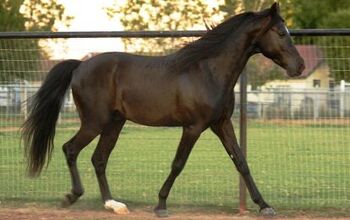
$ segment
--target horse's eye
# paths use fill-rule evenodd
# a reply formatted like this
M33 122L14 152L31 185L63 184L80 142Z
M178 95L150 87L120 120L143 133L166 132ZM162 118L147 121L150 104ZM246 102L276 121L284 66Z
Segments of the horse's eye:
M279 30L278 33L280 37L285 37L283 36L287 35L286 31L282 30Z
M281 28L280 29L276 28L271 29L278 34L280 38L282 38L288 34L289 33L285 30Z

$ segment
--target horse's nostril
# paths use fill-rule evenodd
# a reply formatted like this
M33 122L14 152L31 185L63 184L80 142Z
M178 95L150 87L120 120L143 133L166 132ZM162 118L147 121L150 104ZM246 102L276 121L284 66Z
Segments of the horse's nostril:
M303 62L299 67L299 73L301 74L305 69L305 65Z

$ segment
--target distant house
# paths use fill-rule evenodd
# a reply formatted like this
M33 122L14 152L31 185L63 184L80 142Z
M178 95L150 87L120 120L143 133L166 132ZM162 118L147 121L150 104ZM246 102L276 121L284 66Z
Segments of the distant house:
M346 82L345 80L341 80L340 84L338 87L337 85L335 91L339 91L338 99L335 100L338 101L339 107L340 117L350 117L350 82Z
M264 116L269 109L278 109L279 112L283 111L286 116L294 118L297 115L304 114L308 114L312 117L318 117L320 113L320 109L325 109L329 108L329 91L335 87L334 79L330 75L329 67L326 61L325 62L323 51L318 47L314 45L296 45L297 50L304 59L306 67L302 75L296 78L288 78L281 80L275 80L269 81L262 85L259 90L248 95L248 102L258 102L257 111L259 116Z
M35 91L39 88L41 82L45 77L51 68L56 64L62 60L47 60L43 58L38 62L34 61L33 62L36 68L32 70L30 74L27 75L25 80L23 79L17 79L10 81L0 83L0 108L6 109L6 112L16 111L21 109L21 107L27 98L33 95Z
M283 80L274 80L266 83L262 86L262 90L266 90L272 88L284 88L294 90L298 90L321 89L325 89L327 90L334 87L334 80L330 77L330 73L328 65L325 61L324 56L322 50L318 47L314 45L297 45L296 47L300 54L304 58L305 64L305 69L301 77L295 78L290 78Z

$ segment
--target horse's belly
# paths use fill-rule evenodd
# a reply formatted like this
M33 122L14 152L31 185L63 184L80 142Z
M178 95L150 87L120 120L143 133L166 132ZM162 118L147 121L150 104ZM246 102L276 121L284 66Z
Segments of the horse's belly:
M118 110L124 114L125 118L140 124L155 126L183 126L192 124L197 117L199 112L195 104L199 101L192 98L194 92L190 91L185 94L180 93L178 88L173 83L175 82L153 82L153 84L149 82L140 85L129 85L128 88L123 88L118 91Z
M171 118L162 118L158 119L144 118L139 118L131 117L133 118L128 118L126 119L134 122L138 124L149 126L160 126L171 127L184 126L184 124L178 121L174 120Z
M168 100L169 101L163 102L146 102L132 103L124 102L122 107L122 111L126 119L127 119L136 123L151 126L183 126L187 124L191 124L192 118L188 112L179 110L176 105Z
M130 110L125 112L125 118L136 123L151 126L180 126L184 123L180 119L175 117L172 113L167 111L163 111L160 109L157 111L146 109L139 108L137 109Z

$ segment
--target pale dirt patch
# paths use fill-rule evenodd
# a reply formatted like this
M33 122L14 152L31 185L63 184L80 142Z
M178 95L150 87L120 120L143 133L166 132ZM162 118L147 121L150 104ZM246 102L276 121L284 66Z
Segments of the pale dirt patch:
M311 119L298 119L300 120L294 119L266 119L250 120L253 122L257 122L265 124L287 125L320 125L318 126L326 125L331 125L329 126L336 125L350 125L350 119L344 118L340 118L342 119L315 119L317 120Z
M102 210L91 210L93 211L85 210L76 210L52 208L53 209L45 208L0 208L0 219L3 220L93 220L97 219L106 220L118 219L129 220L145 220L158 219L151 211L147 211L140 209L133 210L127 215L117 215L110 211ZM298 219L303 220L317 219L324 220L329 219L350 220L350 217L315 217L304 215L297 215L296 217L278 216L271 218L266 218L255 216L251 214L243 215L224 213L215 213L211 214L206 211L202 212L197 211L193 212L184 211L186 212L181 212L172 213L170 217L162 219L167 220L213 220L211 219L220 220L251 220L255 219L264 220L268 219L279 220L294 220Z

